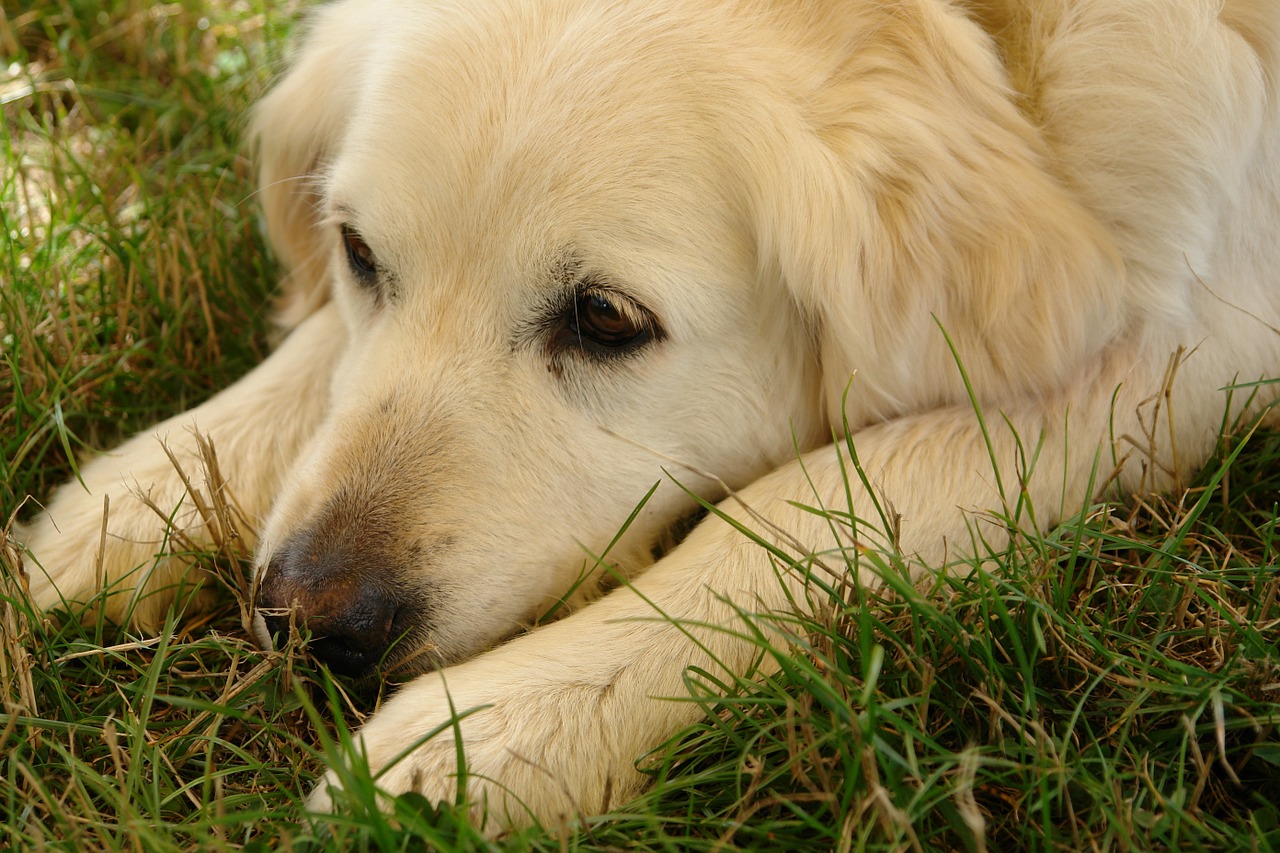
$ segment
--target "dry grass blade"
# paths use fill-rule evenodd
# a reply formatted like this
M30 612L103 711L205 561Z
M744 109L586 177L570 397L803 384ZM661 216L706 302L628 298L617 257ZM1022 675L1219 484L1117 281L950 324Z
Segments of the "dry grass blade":
M191 560L197 555L216 555L215 559L207 559L222 583L235 597L240 613L242 627L246 634L252 634L257 582L246 569L252 560L252 546L256 539L256 533L238 503L228 482L222 473L212 441L196 430L192 434L197 447L199 472L204 486L199 484L168 444L162 444L165 453L184 485L187 497L195 508L200 520L198 524L182 526L172 524L173 510L160 507L148 494L138 491L134 495L155 513L165 526L171 554L187 554Z
M0 695L9 714L24 713L39 714L38 695L32 679L32 672L38 664L28 648L32 637L27 614L15 605L27 597L27 580L20 554L9 533L15 520L11 515L5 528L0 534L0 639L4 647L0 655ZM10 732L6 726L5 737L0 739L1 748Z

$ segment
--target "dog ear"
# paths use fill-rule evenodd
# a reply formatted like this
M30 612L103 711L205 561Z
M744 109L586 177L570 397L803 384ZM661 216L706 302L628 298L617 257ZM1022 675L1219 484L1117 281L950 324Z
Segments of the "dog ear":
M259 196L270 244L288 272L283 281L276 319L285 329L294 326L329 298L330 287L328 265L336 233L322 227L321 203L326 162L343 134L356 92L360 65L359 46L367 42L359 32L367 23L347 10L350 5L338 3L315 11L294 64L257 105L251 118L250 137L258 164Z
M754 201L762 253L773 261L805 315L811 318L820 347L828 415L838 427L842 394L856 371L848 417L861 422L963 401L966 393L942 326L982 399L1038 393L1065 382L1069 373L1114 337L1124 320L1122 262L1109 236L1053 169L1050 148L1018 108L989 40L974 24L931 0L868 12L814 88L796 99L800 111L775 154L781 164Z

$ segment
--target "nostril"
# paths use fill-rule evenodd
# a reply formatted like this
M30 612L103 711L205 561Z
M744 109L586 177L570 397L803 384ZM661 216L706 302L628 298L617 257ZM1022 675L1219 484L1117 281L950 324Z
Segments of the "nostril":
M350 608L311 617L305 624L311 638L308 645L311 652L334 671L344 675L357 676L368 674L376 668L390 648L393 640L392 630L398 610L392 601L373 590L365 589L361 595L353 597Z
M394 640L393 631L400 608L398 600L380 585L368 579L371 573L360 571L357 567L369 563L367 558L358 562L346 558L341 551L320 551L304 540L301 547L286 545L267 566L258 591L257 606L274 645L278 647L287 642L292 628L308 638L308 649L335 672L356 677L370 673L383 658ZM385 568L375 576L388 577L391 573Z

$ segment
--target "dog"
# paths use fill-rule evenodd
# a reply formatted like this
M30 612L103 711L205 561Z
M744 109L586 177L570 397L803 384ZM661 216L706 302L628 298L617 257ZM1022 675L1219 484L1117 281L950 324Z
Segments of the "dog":
M920 573L1000 545L1021 526L1053 524L1107 490L1166 489L1208 459L1221 423L1262 413L1263 394L1224 390L1280 375L1280 125L1276 124L1280 7L1271 0L338 0L315 11L293 64L252 114L265 223L286 273L279 318L290 333L266 361L229 389L88 463L22 533L34 602L47 608L96 596L110 617L154 625L192 570L166 543L211 538L169 456L193 471L206 435L242 511L256 523L256 633L268 645L299 629L335 671L359 675L402 666L418 672L359 732L360 747L389 795L415 789L440 802L458 793L453 712L479 708L455 725L466 754L468 795L498 829L598 812L641 789L636 757L700 715L698 704L678 701L689 666L734 676L754 665L739 616L815 606L801 573L784 571L723 516L745 519L781 547L893 552ZM341 776L331 768L311 804L332 809ZM807 510L806 504L849 508L846 527ZM845 441L855 446L865 478L850 476ZM558 608L569 616L520 632ZM170 531L148 504L172 511ZM700 499L719 505L699 520Z

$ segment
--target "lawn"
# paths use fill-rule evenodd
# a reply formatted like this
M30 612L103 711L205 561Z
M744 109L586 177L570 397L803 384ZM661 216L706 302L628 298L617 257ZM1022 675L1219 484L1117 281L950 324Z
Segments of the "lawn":
M357 807L340 816L308 816L301 802L324 765L324 753L378 704L381 690L336 681L298 649L263 653L248 639L239 597L249 558L233 539L217 552L191 556L226 581L214 611L178 606L156 636L33 612L25 601L19 553L9 541L0 557L0 847L75 850L263 849L1044 850L1280 850L1280 529L1280 435L1231 424L1210 467L1178 493L1087 507L1056 530L1020 536L983 565L952 565L921 587L904 582L894 557L825 552L822 560L879 560L887 582L883 590L834 590L820 619L744 614L744 630L780 624L791 642L761 646L762 673L727 686L691 671L688 681L708 718L642 758L654 784L642 798L572 828L551 827L486 841L458 808L405 797L391 817ZM27 12L6 0L0 20L0 100L4 113L0 173L0 524L27 518L84 455L203 399L254 365L271 347L269 317L275 268L260 231L251 170L240 143L247 109L283 63L297 8L264 0L187 0L162 6L137 0L50 0Z

